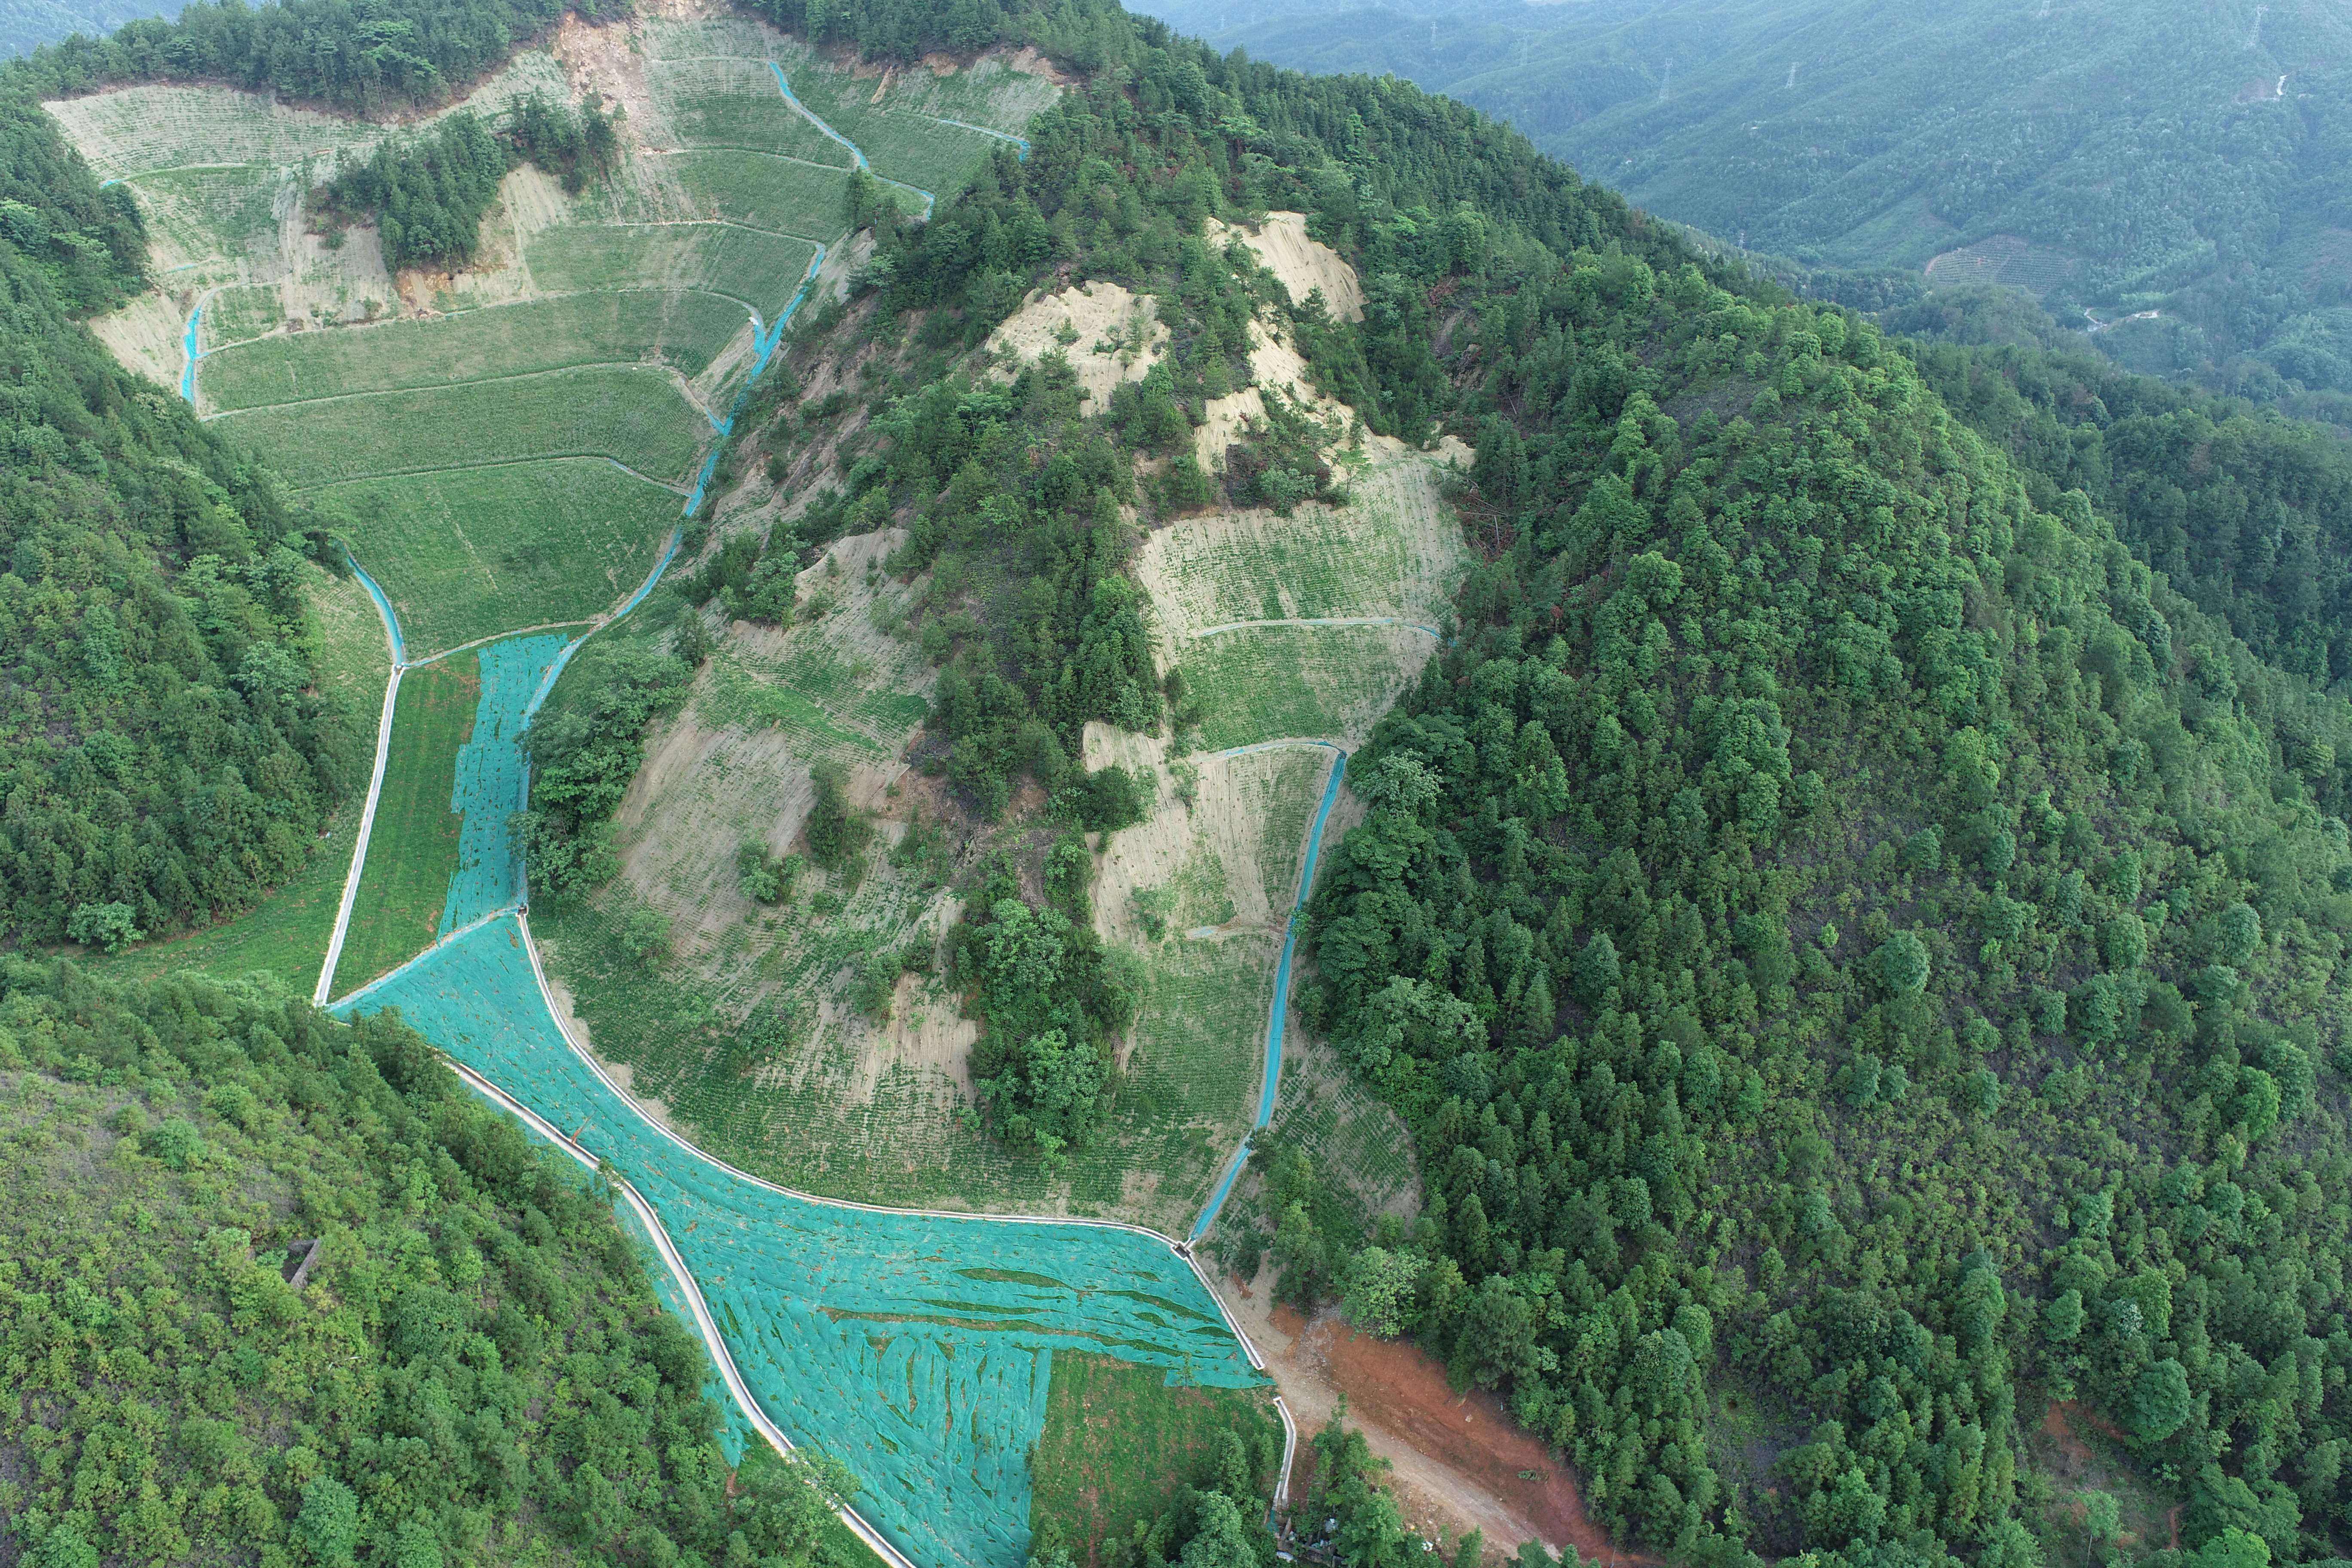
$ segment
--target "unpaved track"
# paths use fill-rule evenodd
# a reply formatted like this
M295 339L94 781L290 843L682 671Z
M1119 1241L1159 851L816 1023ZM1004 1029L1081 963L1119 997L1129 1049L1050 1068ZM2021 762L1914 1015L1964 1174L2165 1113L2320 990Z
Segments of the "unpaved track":
M1444 1369L1409 1344L1359 1335L1334 1309L1309 1320L1271 1303L1271 1270L1251 1287L1228 1275L1221 1283L1220 1298L1258 1346L1294 1416L1309 1437L1330 1419L1344 1395L1349 1422L1361 1429L1372 1451L1394 1466L1386 1481L1408 1526L1427 1541L1481 1530L1488 1551L1508 1554L1526 1540L1541 1540L1552 1552L1572 1542L1588 1563L1648 1568L1657 1560L1622 1552L1586 1517L1573 1472L1550 1458L1541 1440L1517 1428L1498 1399L1482 1390L1457 1395L1447 1386Z

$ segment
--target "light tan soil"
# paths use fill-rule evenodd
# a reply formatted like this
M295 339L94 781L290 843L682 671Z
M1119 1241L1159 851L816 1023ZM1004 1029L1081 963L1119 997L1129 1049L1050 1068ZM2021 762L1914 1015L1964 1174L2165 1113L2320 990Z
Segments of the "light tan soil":
M1305 215L1295 212L1270 212L1256 230L1230 227L1215 218L1208 220L1204 237L1216 245L1238 237L1283 283L1294 303L1304 303L1311 291L1320 288L1328 311L1334 319L1358 322L1363 319L1364 293L1352 267L1332 248L1307 237Z
M1107 405L1112 390L1123 382L1140 381L1163 351L1171 334L1167 327L1151 318L1151 300L1136 296L1118 284L1099 280L1056 293L1032 292L1021 309L998 327L990 338L990 349L1028 364L1057 351L1065 354L1097 411ZM1011 380L1014 370L1008 364L996 373L1001 379ZM1075 333L1066 344L1061 338Z

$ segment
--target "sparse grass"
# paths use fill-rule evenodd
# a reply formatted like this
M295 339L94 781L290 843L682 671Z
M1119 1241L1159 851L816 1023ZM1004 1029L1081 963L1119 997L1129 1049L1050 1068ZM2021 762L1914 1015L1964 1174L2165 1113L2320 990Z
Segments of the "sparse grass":
M551 292L693 288L740 300L771 323L798 291L815 250L808 241L719 222L660 225L566 225L541 232L528 242L529 261L536 282Z
M688 150L666 160L698 217L719 219L773 233L828 243L846 229L848 172L835 173L754 153L728 150Z
M478 660L471 651L408 672L403 677L387 767L361 885L330 994L343 995L402 963L434 942L458 860L460 817L453 811L457 749L470 737L480 692Z
M1124 1533L1138 1521L1150 1521L1172 1504L1181 1488L1205 1479L1218 1432L1230 1429L1246 1437L1263 1433L1278 1459L1284 1434L1266 1389L1227 1390L1171 1384L1165 1372L1104 1356L1064 1350L1054 1355L1044 1426L1033 1460L1032 1526L1057 1521L1083 1562L1097 1563L1105 1535Z
M938 77L928 71L902 71L895 78L881 107L892 112L912 111L960 120L1014 135L1024 134L1029 121L1057 100L1058 91L1050 81L1014 69L1000 59L985 59L949 76Z
M1344 739L1368 731L1430 650L1406 643L1407 637L1428 641L1422 634L1395 627L1247 627L1197 640L1187 648L1181 668L1204 717L1195 743L1203 750L1218 750L1284 738Z
M571 458L358 481L323 489L316 500L350 514L352 548L393 599L412 658L523 626L593 619L636 589L657 559L682 509L677 493L628 475L604 458Z
M847 149L824 135L784 99L763 58L739 58L649 62L648 79L676 134L683 144L769 152L846 169L852 162Z
M837 1013L849 966L863 951L904 941L929 900L914 903L878 859L844 908L826 915L813 889L778 917L798 933L793 941L757 956L749 927L722 940L738 945L691 966L675 960L651 975L627 953L619 935L627 908L535 902L532 919L551 968L568 988L602 1055L630 1066L639 1092L660 1095L683 1131L722 1159L789 1186L835 1196L900 1205L962 1205L1033 1212L1066 1202L1071 1213L1120 1215L1171 1233L1186 1231L1255 1109L1276 950L1262 936L1169 945L1152 964L1142 1014L1104 1136L1076 1154L1060 1182L960 1123L961 1092L947 1072L895 1058L866 1071ZM728 1075L720 1061L727 1036L752 996L781 981L811 1005L831 1004L830 1022L795 1057L749 1078ZM957 1011L961 1001L934 985L917 994L914 1009Z
M112 958L94 950L80 961L119 978L146 980L185 968L232 975L265 969L304 991L314 982L331 936L362 801L366 777L362 773L302 870L252 910L225 923L174 940L134 947ZM340 695L350 705L372 758L374 727L389 670L389 650L373 604L355 579L334 579L319 571L312 577L310 595L320 633L321 690Z
M239 412L220 416L222 433L238 445L257 447L299 489L376 475L434 470L562 456L610 457L664 482L688 481L709 427L707 418L674 389L667 372L651 368L594 367L441 389L372 394Z
M275 287L263 285L239 285L217 289L205 303L200 345L205 352L206 362L199 374L210 376L219 345L236 343L258 336L282 324L285 319L280 291Z
M693 378L746 326L747 309L736 300L700 292L613 291L528 301L421 321L403 320L282 335L207 353L198 375L205 402L225 411L367 392L452 385L580 365L660 363Z
M254 239L265 237L272 226L272 203L282 177L276 168L249 165L163 169L126 180L149 229L172 247L186 255L241 255Z

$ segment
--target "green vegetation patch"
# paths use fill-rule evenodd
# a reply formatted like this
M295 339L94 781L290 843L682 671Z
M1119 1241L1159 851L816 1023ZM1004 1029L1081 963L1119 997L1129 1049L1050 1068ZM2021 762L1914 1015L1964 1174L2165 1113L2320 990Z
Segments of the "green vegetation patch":
M325 835L313 842L305 866L252 909L226 922L176 939L133 946L114 956L93 952L83 960L89 967L112 977L150 980L176 970L202 969L220 976L267 971L305 993L315 980L331 934L363 800L363 790L353 790L329 821ZM335 578L313 571L310 595L317 635L319 689L348 706L354 731L372 735L389 673L389 648L374 604L355 577Z
M214 289L205 300L199 342L209 361L226 346L258 337L286 322L281 291L275 286L239 284ZM205 363L205 374L210 374L211 363Z
M853 163L848 148L826 136L785 100L766 63L759 58L698 58L648 62L648 80L679 141L684 144L765 152L845 170Z
M457 749L469 739L481 690L478 656L470 650L404 673L398 698L390 752L358 894L330 994L347 994L425 950L436 938L450 880L458 866L460 818L453 810Z
M771 322L787 307L805 278L816 250L813 242L722 221L698 223L560 226L530 237L528 253L532 277L541 288L552 291L697 289L739 300Z
M1402 688L1407 674L1400 639L1422 635L1381 627L1255 626L1196 640L1185 649L1181 668L1203 718L1196 734L1199 747L1216 750L1287 738L1344 738L1369 729Z
M290 333L209 353L199 372L204 402L225 411L380 391L445 386L588 364L661 363L691 377L699 374L748 321L745 306L731 299L698 292L612 291L527 301L436 317Z
M314 505L349 539L354 552L393 599L412 658L505 630L590 619L611 609L641 584L656 561L679 514L679 496L594 457L521 463L358 481L318 491Z
M657 480L685 482L709 426L706 416L672 387L667 371L648 367L592 367L434 390L368 394L229 414L214 422L230 440L257 447L298 487L310 488L376 474L410 473L562 456L608 456Z
M730 150L683 151L667 161L696 213L777 234L826 241L843 233L848 224L849 172L834 173L773 156ZM902 192L897 194L908 211L920 212L921 201Z
M273 226L272 205L283 177L277 168L238 164L163 169L145 173L124 182L135 193L142 217L166 243L188 256L241 255L252 241L266 237Z
M1227 1432L1238 1437L1251 1470L1268 1451L1278 1463L1285 1434L1266 1390L1204 1388L1174 1384L1164 1371L1097 1354L1057 1350L1053 1358L1045 1421L1033 1460L1032 1528L1054 1522L1081 1561L1098 1563L1111 1540L1123 1542L1134 1524L1157 1520L1186 1485L1214 1486ZM1272 1477L1250 1475L1250 1492Z

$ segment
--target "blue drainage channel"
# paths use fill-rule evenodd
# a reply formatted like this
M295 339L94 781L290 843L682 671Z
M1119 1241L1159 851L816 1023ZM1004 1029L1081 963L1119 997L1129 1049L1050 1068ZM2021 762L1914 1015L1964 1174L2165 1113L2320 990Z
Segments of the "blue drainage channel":
M404 640L397 617L386 595L378 584L353 560L352 563L355 574L375 603L390 636L394 666L404 668L406 663Z
M1299 916L1311 892L1324 830L1343 778L1348 754L1333 746L1337 754L1310 833L1296 901L1286 926L1277 970L1267 1030L1265 1068L1260 1102L1251 1134L1243 1140L1187 1238L1196 1243L1213 1226L1251 1152L1251 1138L1270 1123L1276 1102L1287 1001ZM1244 747L1225 753L1229 757L1271 747Z
M193 405L195 400L194 385L197 363L200 356L198 342L199 325L204 306L204 297L200 296L189 316L184 338L184 364L181 384L181 395Z
M873 175L878 182L920 195L924 202L923 217L928 221L935 206L935 196L931 192L875 174L866 156L860 148L816 115L793 93L778 61L767 60L784 99L825 136L836 142L851 153L856 168Z

